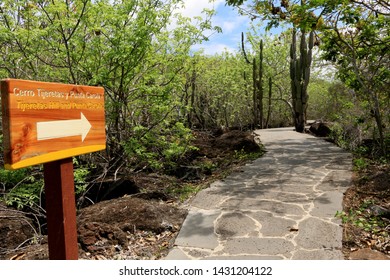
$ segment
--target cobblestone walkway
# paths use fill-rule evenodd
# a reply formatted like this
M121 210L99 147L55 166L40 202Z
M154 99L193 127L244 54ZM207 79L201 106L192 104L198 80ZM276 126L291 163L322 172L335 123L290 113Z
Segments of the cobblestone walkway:
M212 183L210 187L198 193L190 205L189 213L175 242L175 246L165 259L266 259L270 260L279 259L343 259L342 248L342 227L340 227L340 220L334 217L337 211L342 211L343 192L351 185L352 170L352 158L350 154L332 144L309 135L294 132L292 128L256 130L267 151L263 157L243 167L240 172L235 172L223 180Z

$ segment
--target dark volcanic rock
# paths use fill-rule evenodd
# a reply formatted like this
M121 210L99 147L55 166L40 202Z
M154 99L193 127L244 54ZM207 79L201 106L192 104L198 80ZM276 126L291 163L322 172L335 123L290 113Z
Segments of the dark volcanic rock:
M159 233L168 230L174 231L179 228L186 215L186 211L155 200L146 200L134 197L127 196L120 198L101 202L81 210L78 216L78 239L81 246L89 251L94 251L98 250L97 244L127 246L126 232L132 232L136 229L144 230Z
M8 208L5 205L0 203L0 254L5 251L10 249L14 249L21 245L29 239L34 236L35 230L33 227L33 221L24 214L23 212Z
M127 246L128 244L126 233L118 227L103 223L90 222L86 222L78 228L78 240L82 247L89 251L98 251L100 247L96 246L99 242L104 244L105 246L110 245L116 245Z
M213 146L219 149L224 149L232 151L239 151L243 150L246 152L257 152L261 150L260 146L256 143L254 139L254 135L249 132L242 131L238 130L233 130L223 134L215 139Z
M329 123L317 121L311 125L309 130L315 135L321 137L327 137L329 136L331 132L330 123Z

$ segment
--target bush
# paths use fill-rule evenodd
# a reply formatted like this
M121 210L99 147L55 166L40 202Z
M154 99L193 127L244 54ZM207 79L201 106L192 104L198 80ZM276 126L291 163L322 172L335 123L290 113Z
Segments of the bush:
M12 171L0 169L0 181L2 182L4 193L2 200L9 206L13 206L19 209L22 209L26 207L35 207L40 205L40 201L43 191L44 184L42 176L40 176L39 172L31 168L25 168L21 169Z
M44 196L44 182L42 168L38 167L31 167L15 170L7 170L0 168L0 179L3 189L3 195L0 199L6 203L6 205L14 207L21 210L27 208L31 209L36 213L44 214L42 210L42 200ZM77 158L73 158L74 168L74 176L75 192L77 196L83 195L86 191L88 184L88 177L90 173L90 168L79 164Z
M171 127L167 126L151 129L141 126L137 126L133 128L133 136L123 143L124 149L131 162L135 167L137 169L148 169L154 171L173 168L179 160L185 156L188 151L195 149L190 143L193 137L190 129L186 128L182 123L178 122Z

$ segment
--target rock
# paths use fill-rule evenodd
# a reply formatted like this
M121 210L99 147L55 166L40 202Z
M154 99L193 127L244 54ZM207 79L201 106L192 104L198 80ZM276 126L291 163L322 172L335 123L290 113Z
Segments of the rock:
M368 209L373 216L379 216L387 218L390 218L390 209L388 209L384 207L377 205L373 205L368 208Z
M156 200L146 200L139 198L128 196L101 202L80 210L77 220L78 226L78 239L81 246L84 250L91 252L96 252L106 247L119 245L125 247L128 245L127 237L127 233L132 233L135 229L149 231L156 233L160 233L164 231L176 231L180 226L186 215L186 211L167 204L161 203Z
M78 228L78 240L81 246L87 250L91 252L98 251L99 247L95 245L100 244L105 246L114 245L127 246L128 244L127 238L125 232L116 226L108 225L110 224L91 222L86 222Z
M313 134L319 137L327 137L329 136L331 132L330 123L328 123L320 121L317 121L312 124L311 125L309 129Z
M215 139L213 146L219 149L224 149L232 151L239 151L243 150L246 152L258 152L261 150L260 146L256 143L254 139L254 135L249 132L242 131L238 130L233 130L225 133Z
M385 254L378 251L373 250L369 248L363 248L365 249L360 249L354 252L350 253L349 258L349 259L354 260L390 260L390 257Z
M5 251L16 248L20 245L27 241L34 236L35 232L32 219L28 218L23 212L12 209L5 206L4 204L0 203L0 254Z
M127 231L132 231L135 226L138 229L152 231L158 233L164 231L166 228L165 224L171 224L176 225L184 219L186 211L177 208L154 200L145 200L129 196L125 196L114 200L104 201L80 210L78 217L78 225L81 226L86 223L91 222L107 224L118 227L122 230Z

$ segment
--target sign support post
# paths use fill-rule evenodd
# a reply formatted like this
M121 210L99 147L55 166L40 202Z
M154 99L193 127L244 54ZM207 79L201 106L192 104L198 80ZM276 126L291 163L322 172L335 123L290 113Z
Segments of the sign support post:
M77 230L76 221L76 212L74 188L73 162L72 158L66 158L64 159L55 161L44 164L44 178L46 198L46 209L48 228L48 234L49 256L50 260L78 260Z

